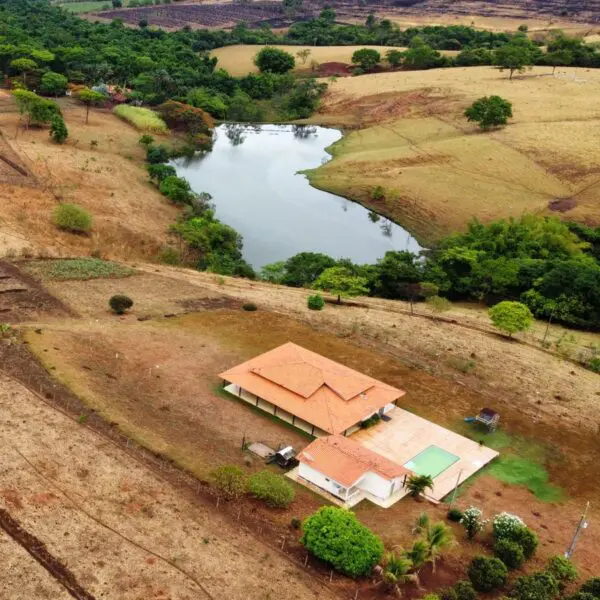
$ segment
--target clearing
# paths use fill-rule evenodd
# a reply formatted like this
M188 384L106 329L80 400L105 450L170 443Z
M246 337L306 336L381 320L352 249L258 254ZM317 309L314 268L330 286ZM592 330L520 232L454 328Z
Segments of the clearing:
M600 71L571 68L559 69L553 76L551 68L538 67L509 81L508 75L490 67L473 67L420 71L383 73L340 79L331 85L320 114L312 121L346 127L351 132L330 148L334 160L309 173L311 183L317 187L357 200L407 227L424 246L443 236L462 229L473 216L485 222L526 212L550 214L559 207L561 216L592 225L600 224L600 171L597 166L594 141L600 133L600 120L596 100L600 87ZM512 102L514 117L506 128L483 133L464 119L463 112L475 99L488 94L499 95ZM376 201L371 198L373 188L379 185L385 189L385 199ZM567 200L557 207L555 200Z
M402 407L478 441L481 434L461 422L487 404L502 414L502 431L485 441L502 454L502 461L491 465L462 491L459 505L482 504L489 515L494 510L511 510L522 515L542 536L543 546L538 562L565 549L584 500L598 493L598 482L589 475L599 460L596 421L588 417L597 409L598 376L540 349L537 341L543 332L543 325L517 342L508 342L458 307L444 320L433 321L419 309L420 316L411 317L404 303L362 298L359 306L327 307L321 314L306 310L307 291L166 267L141 265L143 272L123 279L97 279L89 281L46 281L47 288L82 317L39 321L25 331L26 341L54 378L70 387L98 414L115 423L130 438L162 454L203 479L211 465L222 463L242 464L241 441L259 441L276 448L281 442L301 448L309 441L300 432L219 392L216 373L289 340L406 390ZM367 504L358 507L359 516L391 545L410 541L411 515L420 512L423 506L408 500L387 511ZM297 486L297 499L288 512L267 512L265 517L285 530L291 516L306 516L320 504L319 497ZM584 574L591 574L600 557L596 556L596 536L591 530L583 537L576 559ZM449 555L441 572L452 581L477 547L461 544ZM115 290L129 293L135 301L133 313L120 318L110 315L105 302ZM257 303L258 312L244 312L239 307L244 300ZM551 340L562 337L560 328L551 328ZM443 516L443 506L433 512ZM559 488L568 490L569 498Z

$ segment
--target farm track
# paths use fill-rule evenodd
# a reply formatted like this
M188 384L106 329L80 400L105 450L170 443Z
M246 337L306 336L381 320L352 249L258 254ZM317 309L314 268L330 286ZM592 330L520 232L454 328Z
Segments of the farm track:
M21 546L59 583L67 590L70 595L78 600L96 600L95 597L86 590L79 584L75 576L66 566L50 553L43 542L21 526L19 522L11 516L7 510L0 508L0 528L16 542Z

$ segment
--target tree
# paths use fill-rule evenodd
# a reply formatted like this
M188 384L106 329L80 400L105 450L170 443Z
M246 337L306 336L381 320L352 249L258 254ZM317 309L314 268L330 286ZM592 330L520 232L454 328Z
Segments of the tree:
M553 75L557 66L567 66L573 64L574 59L573 54L570 50L566 49L559 49L552 52L549 52L544 55L544 62L549 65L553 67Z
M313 285L313 289L319 289L330 293L337 296L337 303L341 304L341 297L352 297L367 293L368 289L367 285L368 281L365 277L354 275L352 271L348 268L343 266L337 266L329 268L322 272Z
M512 117L512 104L499 96L490 96L488 97L483 97L477 100L469 107L465 110L464 114L468 121L477 122L482 130L487 130L493 127L503 126L507 124L508 118Z
M308 48L304 48L296 53L296 56L301 60L303 65L305 65L308 59L311 54L311 50Z
M80 91L75 94L75 98L86 106L86 116L85 123L88 124L89 120L89 114L91 106L97 106L102 104L106 102L106 97L101 93L87 88Z
M488 314L494 326L507 333L511 338L513 333L524 331L530 327L534 319L529 307L521 303L512 301L502 301L489 309Z
M429 475L422 475L414 474L407 479L406 487L414 498L418 498L422 494L428 489L433 490L433 478Z
M451 529L441 521L430 525L425 530L426 542L428 546L428 559L432 564L432 570L435 574L436 565L436 561L439 554L454 543L454 537Z
M477 600L478 595L471 582L467 580L460 580L453 586L452 590L454 594L452 595L458 600Z
M268 73L283 74L293 69L295 65L295 59L291 54L277 48L267 46L261 49L254 58L254 63L258 68L261 73Z
M404 58L403 63L404 67L415 69L428 69L445 66L447 62L446 58L440 54L441 53L430 46L414 38L409 49L403 53Z
M381 560L384 548L381 539L358 521L354 513L345 509L325 505L303 522L303 535L300 541L308 550L317 557L329 563L337 570L351 577L356 577L370 574L374 566Z
M494 61L500 71L509 70L510 74L509 78L511 81L515 71L520 73L533 64L533 60L530 49L525 45L510 43L496 49L494 55Z
M118 315L123 315L127 310L133 306L133 300L127 296L122 294L118 294L113 296L109 300L109 305L112 310Z
M406 556L410 559L413 565L413 569L418 572L422 568L426 562L429 554L429 550L427 544L424 540L416 540L410 550L406 551Z
M92 219L91 215L78 205L74 204L60 204L54 211L52 215L53 223L59 228L72 233L85 234L91 229L92 223Z
M112 0L112 5L113 9L117 9L122 7L122 0Z
M43 75L40 82L40 90L42 94L56 97L65 95L68 83L68 79L64 75L50 71Z
M33 60L28 58L18 58L10 61L10 68L14 71L23 75L23 83L27 86L27 73L34 71L38 67L37 63Z
M211 482L217 491L218 495L225 500L235 500L240 498L244 495L246 488L246 483L244 471L235 465L223 465L212 470L209 475Z
M295 494L291 486L283 476L267 470L263 470L251 475L248 481L248 491L254 496L262 500L268 505L274 507L286 507L294 500Z
M582 584L580 588L580 593L586 594L590 594L596 598L600 598L600 577L594 577L589 579Z
M384 567L381 573L381 579L383 583L389 591L394 591L399 598L402 595L399 586L409 581L418 582L418 575L410 573L413 566L411 560L405 556L398 555L393 552L389 552L384 559Z
M366 48L362 48L354 52L351 59L352 63L358 66L364 70L369 71L376 67L381 60L381 55L377 50Z
M294 287L310 287L325 270L336 265L336 261L332 258L322 253L308 252L303 252L290 257L285 263L285 274L281 283Z
M15 99L21 115L27 115L27 125L42 125L51 122L56 115L60 115L60 108L55 102L41 97L33 92L27 90L17 89L12 92Z
M402 63L403 55L401 51L394 49L389 49L386 54L386 59L389 64L393 67L398 67Z
M508 572L506 565L498 558L491 558L483 556L476 556L471 562L468 569L468 576L475 590L482 592L490 592L503 586L506 580Z
M471 506L464 511L460 523L462 524L466 531L468 539L473 539L478 533L484 529L486 523L483 518L483 513L479 508Z
M68 130L62 116L57 114L52 118L50 132L50 136L52 140L56 143L61 144L65 142L68 136Z

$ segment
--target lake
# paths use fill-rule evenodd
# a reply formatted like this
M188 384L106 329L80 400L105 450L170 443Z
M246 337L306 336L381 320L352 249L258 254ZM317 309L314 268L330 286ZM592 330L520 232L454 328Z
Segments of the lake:
M324 149L342 137L337 129L308 126L278 125L247 126L230 124L216 127L216 138L212 152L192 159L179 159L173 162L179 176L187 179L195 192L207 192L212 195L217 218L242 234L244 242L243 257L255 268L288 258L302 251L322 252L335 258L349 258L356 263L373 263L389 250L407 250L418 252L421 248L408 232L398 225L369 211L359 204L312 187L299 171L317 167L331 158Z

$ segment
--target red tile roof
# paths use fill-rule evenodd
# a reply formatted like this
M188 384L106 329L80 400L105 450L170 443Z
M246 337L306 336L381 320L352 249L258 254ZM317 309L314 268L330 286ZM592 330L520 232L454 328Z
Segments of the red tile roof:
M339 435L333 435L316 439L296 456L300 462L307 465L340 484L349 487L355 483L364 475L369 472L375 473L388 480L405 475L411 475L411 471L354 441L349 438Z
M341 433L385 406L403 396L405 392L374 379L299 346L289 342L220 374L221 378L232 383L309 423L329 433Z

